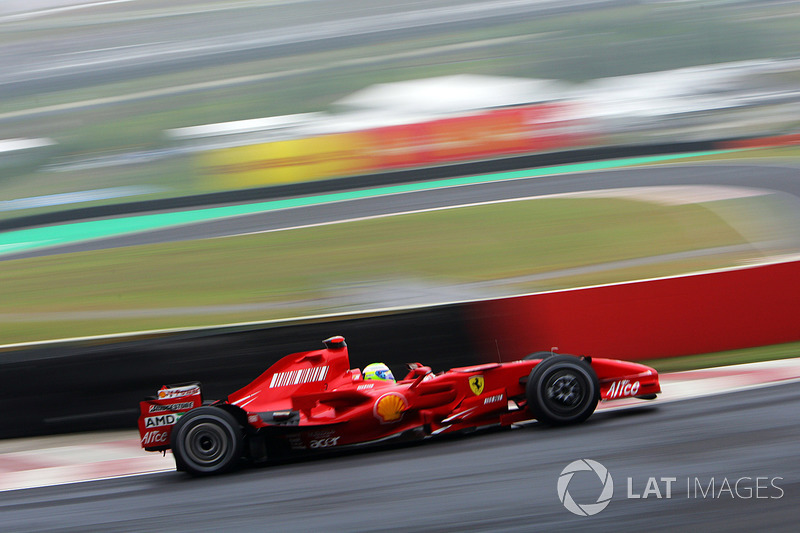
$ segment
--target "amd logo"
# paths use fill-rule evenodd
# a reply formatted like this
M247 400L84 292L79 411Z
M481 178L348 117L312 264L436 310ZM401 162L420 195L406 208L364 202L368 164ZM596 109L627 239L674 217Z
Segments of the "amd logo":
M145 428L150 428L157 427L174 425L177 421L180 415L176 414L166 414L152 417L147 417L144 419L145 423Z

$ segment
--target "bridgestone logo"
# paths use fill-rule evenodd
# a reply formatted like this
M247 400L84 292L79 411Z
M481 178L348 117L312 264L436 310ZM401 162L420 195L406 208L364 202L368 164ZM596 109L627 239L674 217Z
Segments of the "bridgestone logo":
M269 387L272 388L296 385L300 384L325 381L329 366L322 366L320 367L315 367L286 372L275 373L272 377Z
M186 410L193 408L194 404L193 402L184 402L180 403L161 405L150 405L149 410L150 413L159 412L166 412Z

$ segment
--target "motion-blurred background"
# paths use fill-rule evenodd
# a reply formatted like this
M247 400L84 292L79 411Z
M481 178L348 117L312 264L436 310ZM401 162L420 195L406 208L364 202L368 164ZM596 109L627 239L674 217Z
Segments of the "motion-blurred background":
M0 7L0 218L97 202L119 202L318 179L511 154L561 150L600 145L699 140L796 133L800 102L800 63L797 56L799 10L793 1L510 1L258 0L100 1L4 1Z
M9 241L0 241L2 255L26 247L34 237L12 232L28 226L83 217L87 208L112 205L105 216L148 207L144 202L239 190L238 202L261 198L272 188L324 183L333 191L341 179L371 175L373 185L392 172L523 156L557 156L566 163L587 150L709 142L717 149L769 144L783 147L759 155L794 157L800 122L800 11L793 1L566 1L210 0L41 0L0 2L0 225ZM277 234L102 250L0 262L0 336L7 343L139 330L228 323L507 295L731 266L796 251L797 242L785 221L798 213L796 198L750 190L701 195L713 208L679 191L667 199L663 190L646 192L647 202L563 199L405 217ZM75 226L73 239L90 238L83 226Z
M200 379L206 399L224 398L288 352L313 349L330 335L346 335L353 367L384 360L399 376L406 361L423 361L435 370L547 351L649 361L660 372L798 356L800 225L800 6L789 0L0 0L0 420L2 489L148 471L135 427L139 400L163 384ZM577 431L533 430L446 442L427 453L416 447L381 456L366 454L223 478L202 486L151 476L4 494L4 530L229 530L234 527L311 530L420 530L619 529L620 524L662 529L713 523L721 530L794 530L798 481L795 385L607 414ZM747 488L767 474L786 488L783 500L727 494L653 501L617 499L599 522L572 522L555 494L559 470L587 453L613 471L620 490L648 479L745 479ZM675 389L708 396L725 377L666 386L662 399L675 399ZM47 441L9 438L76 432ZM84 432L122 428L116 439ZM786 370L774 366L770 380L786 379Z

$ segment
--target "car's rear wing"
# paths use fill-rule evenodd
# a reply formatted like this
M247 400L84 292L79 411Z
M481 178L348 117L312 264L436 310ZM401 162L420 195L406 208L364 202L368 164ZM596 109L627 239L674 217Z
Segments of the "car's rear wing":
M170 447L170 438L173 427L182 414L194 408L202 405L201 383L195 382L174 385L166 385L156 392L156 396L147 398L140 402L140 412L138 424L142 447L148 451L156 451L165 450Z

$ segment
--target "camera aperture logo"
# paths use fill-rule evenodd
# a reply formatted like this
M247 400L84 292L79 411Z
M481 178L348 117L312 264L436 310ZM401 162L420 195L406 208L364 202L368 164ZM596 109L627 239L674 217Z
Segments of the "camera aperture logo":
M626 499L631 500L684 498L699 500L723 500L782 499L786 491L778 484L785 479L781 476L747 475L736 478L722 477L687 476L684 480L676 476L648 476L645 483L641 478L627 477L627 488ZM561 472L557 484L557 491L559 499L566 509L576 515L586 517L596 515L608 506L613 496L614 484L611 475L606 467L598 462L590 459L579 459L568 464ZM570 494L570 482L574 482L572 494ZM573 494L579 495L579 504ZM597 500L591 501L598 492ZM685 496L682 494L685 485Z
M579 516L592 516L602 511L610 503L614 489L613 480L607 469L601 464L590 459L579 459L566 466L562 471L558 479L557 488L559 499L566 509ZM602 489L595 503L580 504L575 501L568 490L570 482L576 472L594 472L602 484Z

